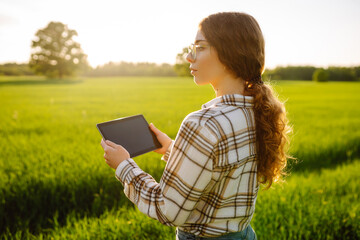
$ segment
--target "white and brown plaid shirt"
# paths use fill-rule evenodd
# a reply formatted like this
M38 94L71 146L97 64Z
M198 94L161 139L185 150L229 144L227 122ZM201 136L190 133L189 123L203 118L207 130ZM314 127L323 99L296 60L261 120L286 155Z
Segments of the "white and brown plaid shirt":
M124 161L117 167L115 175L123 184L125 194L138 208L142 212L166 225L177 226L183 231L205 237L212 237L243 230L250 222L254 212L258 189L255 134L255 127L252 97L238 94L230 94L215 98L203 105L202 109L189 114L183 121L176 137L162 159L167 162L159 184L152 177L141 169L137 165L131 158Z

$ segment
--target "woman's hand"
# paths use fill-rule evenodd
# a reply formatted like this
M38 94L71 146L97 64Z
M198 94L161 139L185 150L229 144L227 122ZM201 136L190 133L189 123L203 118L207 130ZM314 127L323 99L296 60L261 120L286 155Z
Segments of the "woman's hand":
M130 158L130 155L128 151L120 145L114 143L108 140L104 141L104 139L101 140L101 145L103 148L105 153L104 154L105 161L111 168L116 169L121 162L125 160Z
M150 128L155 134L159 142L161 143L162 147L153 151L155 152L164 155L166 151L172 142L172 139L158 129L152 123L148 126L150 126Z

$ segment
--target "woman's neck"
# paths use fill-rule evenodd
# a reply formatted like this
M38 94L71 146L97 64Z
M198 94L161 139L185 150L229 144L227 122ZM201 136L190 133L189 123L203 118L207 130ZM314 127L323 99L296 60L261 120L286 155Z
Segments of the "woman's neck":
M243 81L242 79L228 78L224 78L217 84L211 84L216 94L216 97L222 96L228 94L239 94L244 95L244 86Z

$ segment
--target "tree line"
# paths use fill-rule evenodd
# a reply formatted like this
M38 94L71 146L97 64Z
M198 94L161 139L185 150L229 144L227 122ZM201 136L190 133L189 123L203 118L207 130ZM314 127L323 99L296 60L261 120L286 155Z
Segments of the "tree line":
M110 62L106 64L95 67L97 68L92 68L85 72L83 72L83 75L92 77L103 76L175 76L177 75L172 65L164 63L162 64L158 64L146 62L142 62L136 63L122 61L120 62Z
M178 63L174 65L163 63L165 64L148 63L150 62L135 63L122 61L120 62L110 62L106 64L97 66L96 68L89 67L81 72L80 73L81 76L93 77L110 76L191 76L188 64L180 64ZM360 81L360 66L352 67L345 67L331 66L327 68L319 68L311 66L283 66L272 69L266 69L263 74L263 79L278 80L301 80L336 81ZM4 64L0 64L0 75L8 76L35 75L34 71L30 68L29 64L25 63L20 64L16 63L6 63Z
M0 76L12 76L31 75L35 75L35 74L29 66L29 64L27 63L17 64L19 63L7 63L3 64L0 64Z
M187 52L187 48L183 48L181 52L176 56L176 62L174 65L166 64L158 64L146 62L138 63L124 62L111 62L92 68L88 63L87 56L81 48L80 44L74 41L73 37L77 36L77 31L68 28L68 26L60 22L51 22L44 28L38 30L32 43L32 51L29 62L21 64L13 63L8 63L0 65L0 75L5 75L9 76L18 75L44 75L50 79L70 77L77 75L98 77L96 76L191 76L188 63L185 58ZM304 80L327 81L356 81L360 80L360 66L352 67L343 67L331 66L327 68L318 68L311 66L280 66L273 69L266 69L263 74L263 79L286 80Z
M287 66L285 67L277 67L273 69L266 69L263 74L265 79L284 80L307 80L312 81L310 80L317 81L360 81L360 66L351 67L331 66L324 68L319 68L311 66Z

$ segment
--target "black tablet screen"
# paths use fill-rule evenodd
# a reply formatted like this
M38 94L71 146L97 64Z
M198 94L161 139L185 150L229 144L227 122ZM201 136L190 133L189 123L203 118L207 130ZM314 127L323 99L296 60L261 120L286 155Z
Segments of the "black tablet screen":
M154 133L150 129L148 124L143 115L136 115L134 116L118 119L111 121L97 124L97 126L102 135L105 140L109 140L117 144L121 145L130 153L130 157L134 157L156 149L162 147L158 141Z

